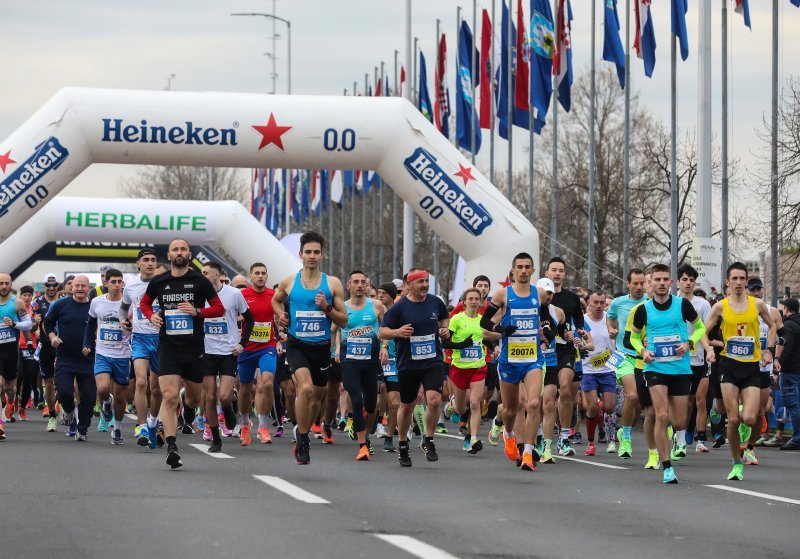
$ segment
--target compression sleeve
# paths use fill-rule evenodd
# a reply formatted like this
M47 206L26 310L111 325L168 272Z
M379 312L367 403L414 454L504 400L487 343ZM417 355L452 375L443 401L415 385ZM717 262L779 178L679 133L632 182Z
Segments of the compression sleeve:
M120 305L118 316L120 322L128 322L128 316L131 305L130 303L127 303L123 300Z
M629 341L631 348L637 351L638 355L642 352L643 346L641 332L635 332L631 331L629 337L626 337L626 341Z
M482 316L480 323L481 328L488 331L493 331L495 325L492 319L499 310L499 308L491 302Z
M83 347L90 348L94 348L95 343L95 337L97 325L97 318L95 317L89 316L86 323L83 340Z
M224 315L225 309L218 295L213 295L215 296L207 301L209 306L199 310L199 316L203 318L211 318L220 317Z
M239 343L242 347L246 347L252 331L254 324L254 318L251 311L248 309L242 313L243 320L242 335Z
M146 292L142 298L140 304L140 308L144 316L149 320L154 313L152 308L153 298L150 294Z
M702 319L695 313L697 318L692 324L694 330L689 338L693 346L696 346L706 332L704 323Z
M20 331L25 332L29 332L32 328L33 324L30 315L24 313L22 317L14 324L14 328Z

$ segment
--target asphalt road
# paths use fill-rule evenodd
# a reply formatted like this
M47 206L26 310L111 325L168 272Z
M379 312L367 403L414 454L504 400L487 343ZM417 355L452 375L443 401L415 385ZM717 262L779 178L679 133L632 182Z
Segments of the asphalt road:
M744 482L727 482L730 460L727 447L700 456L693 452L676 466L680 484L663 486L660 472L645 471L641 434L634 434L634 459L624 462L606 453L587 459L579 445L577 460L557 459L556 465L539 465L534 473L519 472L498 448L488 446L474 458L461 451L458 437L437 437L438 463L427 463L413 441L413 468L401 470L394 455L377 451L370 463L354 462L356 445L337 431L335 446L312 441L310 466L296 466L288 437L243 448L236 439L224 439L223 452L231 458L214 458L189 444L205 445L200 435L178 436L184 467L172 472L165 463L165 452L137 447L127 420L124 446L111 446L110 435L90 430L88 442L79 443L59 433L45 433L43 419L36 417L26 423L6 424L8 439L0 443L0 557L80 559L123 549L126 556L156 557L367 557L396 558L615 557L673 558L685 555L693 557L795 557L800 513L800 454L759 449L761 465L746 467ZM730 492L725 487L754 493Z

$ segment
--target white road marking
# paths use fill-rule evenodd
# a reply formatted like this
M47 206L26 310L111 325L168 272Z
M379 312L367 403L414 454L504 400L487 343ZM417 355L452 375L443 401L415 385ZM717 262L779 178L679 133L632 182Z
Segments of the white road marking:
M792 499L780 496L768 494L742 489L732 487L724 485L706 485L706 487L714 488L727 491L758 497L774 501L783 502L791 504L800 505L800 500Z
M138 417L136 415L132 414L127 414L126 412L125 417L127 417L129 419L136 421L138 421Z
M211 457L222 459L233 459L234 457L230 455L222 453L208 453L208 446L204 444L190 444L190 446L206 454Z
M562 456L558 456L553 458L577 462L594 466L607 468L610 469L623 470L627 470L630 468L608 464L570 457Z
M393 534L375 534L376 537L393 545L413 555L422 559L458 559L454 555L409 536Z
M465 436L458 435L454 435L441 433L437 433L434 435L434 439L438 437L443 437L457 439L463 441L464 437Z
M311 504L330 504L330 502L307 491L289 482L278 477L265 475L254 475L253 477L278 490L300 501Z

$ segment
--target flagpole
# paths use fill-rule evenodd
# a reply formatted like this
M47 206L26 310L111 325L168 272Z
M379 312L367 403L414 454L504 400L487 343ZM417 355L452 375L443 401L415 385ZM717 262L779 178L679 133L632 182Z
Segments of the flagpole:
M698 45L699 58L698 63L698 103L697 188L697 207L696 236L706 238L711 237L712 229L712 106L711 94L712 88L711 76L712 72L711 55L711 17L710 2L699 2ZM677 220L677 199L675 208Z
M408 271L414 265L415 219L415 215L411 207L408 203L404 203L403 222L403 270ZM405 30L406 34L405 51L405 65L410 71L412 67L412 53L411 0L406 0L406 15ZM413 103L410 87L405 92L406 99Z
M512 68L513 48L514 39L513 36L513 0L509 0L508 11L508 43L507 47L508 57L506 70L508 75L506 82L508 89L507 97L508 101L507 114L508 158L507 195L509 202L513 202L513 110L515 99L515 91Z
M435 279L435 286L434 295L438 294L440 282L440 241L438 233L434 232L433 237L433 275ZM435 43L437 47L437 61L436 72L438 72L439 56L439 43L441 35L440 27L442 22L437 17L436 24L436 39ZM460 6L457 9L457 20L460 20ZM436 102L438 107L439 99L439 91L436 92L437 97ZM456 48L456 58L458 55L458 48ZM458 70L456 73L456 79L458 79ZM459 36L457 32L456 36L457 40ZM458 29L458 22L457 24L457 31ZM440 112L443 117L444 115Z
M340 254L340 278L344 277L346 265L345 262L345 247L346 215L344 211L344 205L345 201L344 192L344 181L342 180L342 194L341 205L339 208L339 212L340 220L339 227L336 228L339 234L340 240L339 246ZM333 217L333 209L331 206L331 218L329 226L332 227ZM347 96L347 90L345 87L344 92L344 96ZM338 172L342 173L342 179L344 171L340 169Z
M552 97L553 107L552 166L551 189L551 216L550 239L550 258L554 257L557 252L557 236L558 232L557 219L558 200L557 196L558 184L558 162L557 158L558 144L558 102L559 94L557 85L557 81L553 78L553 93ZM558 4L559 0L553 0L554 4L555 22L556 26L561 24ZM556 48L561 48L558 44ZM558 36L558 30L555 35Z
M356 266L355 261L355 193L356 188L355 179L355 174L353 174L353 183L350 190L350 251L349 270L353 270ZM353 95L357 97L357 83L354 81L353 88Z
M378 258L377 275L377 284L380 285L383 273L385 253L383 227L381 233L381 238L379 244ZM379 189L378 196L379 200L378 201L381 228L383 225L383 218L385 210L383 189L384 185L381 177L378 187ZM386 88L382 95L389 96L390 94L385 83L385 62L381 60L380 69L380 77L382 88Z
M728 19L727 0L722 0L721 25L721 55L722 59L721 70L722 109L721 132L721 160L722 172L721 195L722 199L721 220L722 252L722 262L720 280L720 286L724 286L725 273L729 259L729 218L728 214L729 194L728 153L728 53Z
M630 0L626 0L626 10L625 21L626 29L625 52L625 76L624 99L624 136L623 157L624 161L623 168L623 277L626 281L631 267L630 262L630 169L630 93L631 82L630 61L630 15L631 9Z
M293 190L293 182L292 169L287 170L288 182L288 186L284 183L284 191L287 195L285 201L286 210L285 225L284 237L291 234L291 201L294 195Z
M470 76L471 80L470 85L472 99L470 116L471 122L471 138L470 142L471 157L471 161L474 167L476 156L476 125L478 125L476 117L476 78L475 74L476 66L475 51L477 32L477 0L473 0L473 11L472 42L470 56L471 65L470 72Z
M494 164L495 146L495 107L494 88L490 85L489 89L490 95L490 160L489 167L490 181L493 185L495 181L495 168ZM490 83L494 80L494 67L495 45L493 28L496 22L495 17L495 0L492 0L492 13L491 20L492 24L490 29L491 37L491 43L490 56L491 62L489 63L490 71L488 72Z
M773 0L772 19L772 83L771 128L771 202L770 253L771 263L770 270L771 275L770 282L770 298L772 306L777 306L778 296L778 171L778 153L777 149L778 135L778 34L779 30L778 23L778 0Z
M590 97L590 109L589 160L589 199L588 240L588 287L590 291L595 289L595 192L596 186L595 181L596 177L595 162L596 136L595 138L596 85L596 0L591 0L591 30Z
M359 265L363 268L367 266L366 248L367 224L367 191L368 187L367 180L367 170L362 170L361 176L362 182L361 217L361 257ZM369 77L368 73L364 73L364 95L367 96L369 91Z
M677 159L676 147L677 137L677 107L676 100L677 78L676 74L677 56L677 38L675 34L671 34L671 105L671 136L670 159L670 200L671 204L670 217L670 258L671 278L677 278L678 248L678 222L677 218L678 208ZM698 231L701 225L697 223ZM674 285L671 291L675 291Z
M392 279L398 278L398 254L399 250L398 228L399 224L397 204L398 204L398 196L392 188ZM398 61L399 51L395 49L394 54L394 73L395 95L399 94L399 83Z

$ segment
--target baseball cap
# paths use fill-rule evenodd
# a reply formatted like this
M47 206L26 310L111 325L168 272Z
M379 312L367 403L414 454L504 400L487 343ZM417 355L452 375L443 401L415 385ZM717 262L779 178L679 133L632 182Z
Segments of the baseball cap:
M397 294L397 288L393 282L387 282L379 285L379 290L385 291L392 299L396 298Z
M800 301L795 298L787 298L780 302L786 310L787 309L794 313L800 312Z
M542 277L537 281L536 286L539 288L543 289L552 293L555 291L554 284L550 278Z
M43 283L48 283L51 277L54 281L58 282L58 275L55 273L46 273L43 279Z
M115 267L111 266L113 265L104 265L100 266L99 270L101 274L104 274Z
M762 280L758 278L752 278L748 281L747 286L746 286L748 290L759 289L763 289L764 287Z
M396 289L400 289L401 288L403 284L403 280L401 279L393 279L391 283L393 283Z
M155 250L152 248L142 248L138 253L137 260L142 258L145 255L150 255L157 256Z

